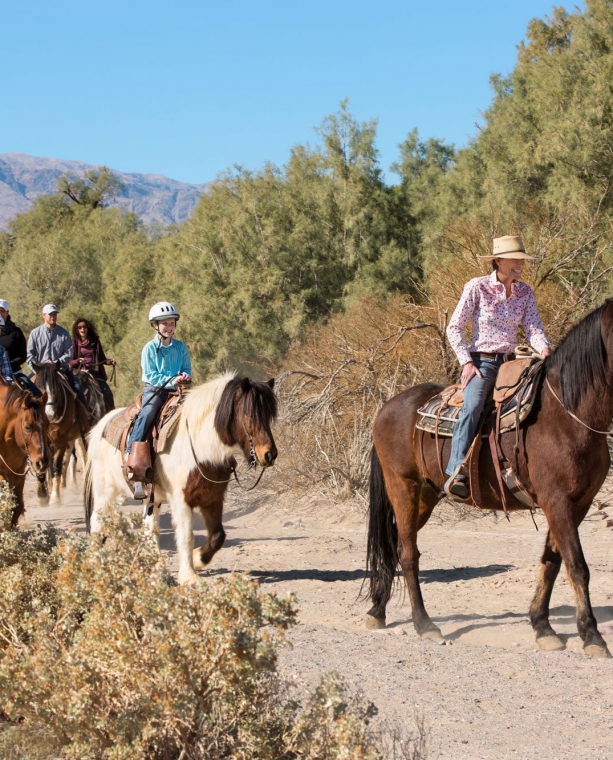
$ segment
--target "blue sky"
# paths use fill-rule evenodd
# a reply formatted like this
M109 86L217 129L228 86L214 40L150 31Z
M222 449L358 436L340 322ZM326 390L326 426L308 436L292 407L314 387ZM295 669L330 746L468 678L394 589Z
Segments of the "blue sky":
M179 0L106 0L102 3L37 0L5 0L2 13L0 151L81 160L130 172L157 173L188 182L207 182L233 163L257 170L267 161L284 164L293 144L317 141L313 129L348 96L351 111L359 120L378 119L378 145L384 171L397 157L397 146L414 126L423 138L434 136L462 146L476 131L475 125L491 100L489 74L510 72L530 19L551 14L552 4L543 0L486 0L419 2L412 0Z

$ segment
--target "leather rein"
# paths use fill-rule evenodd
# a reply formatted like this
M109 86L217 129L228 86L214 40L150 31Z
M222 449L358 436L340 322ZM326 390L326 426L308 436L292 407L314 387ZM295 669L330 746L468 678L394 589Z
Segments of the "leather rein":
M552 387L548 379L545 375L545 381L547 386L554 397L559 403L569 416L586 428L592 432L602 435L613 435L610 430L604 431L598 430L591 427L584 422L569 410L565 407L562 401L555 392Z
M257 486L262 478L266 468L262 468L261 472L256 481L251 487L247 488L241 482L238 477L235 464L231 466L233 476L226 480L219 481L209 478L203 471L195 451L191 435L189 429L187 417L185 421L188 438L192 454L196 463L196 466L201 476L207 481L214 484L228 484L234 477L240 488L246 491L251 491ZM248 432L243 421L243 428L250 444L250 452L251 460L248 469L257 468L257 459L252 438Z

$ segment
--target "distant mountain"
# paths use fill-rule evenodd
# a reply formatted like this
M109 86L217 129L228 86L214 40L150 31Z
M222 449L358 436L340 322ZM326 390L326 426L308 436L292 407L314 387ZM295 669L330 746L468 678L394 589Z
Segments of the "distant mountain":
M147 224L157 222L165 225L184 221L191 213L207 186L183 183L155 174L125 173L110 169L124 186L109 204L137 214ZM38 157L17 153L0 154L0 229L6 229L8 222L18 214L28 210L34 198L42 194L55 193L57 180L60 175L69 171L81 176L96 166L77 161Z

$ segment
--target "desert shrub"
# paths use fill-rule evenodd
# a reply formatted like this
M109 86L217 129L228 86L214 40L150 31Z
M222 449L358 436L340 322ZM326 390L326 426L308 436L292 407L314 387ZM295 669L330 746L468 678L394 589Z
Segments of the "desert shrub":
M350 697L338 676L328 676L304 704L290 694L276 671L277 651L296 615L294 599L261 593L256 581L238 575L186 588L177 585L153 544L125 518L117 516L108 521L103 534L87 539L53 530L0 531L0 719L0 755L4 757L129 758L182 759L213 758L380 758L379 739L369 726L376 709L361 697ZM0 525L12 507L12 494L0 485Z
M363 493L367 484L373 420L382 405L393 396L411 385L426 380L442 382L451 381L457 365L444 333L449 311L434 300L430 306L420 306L408 296L387 298L363 297L354 303L345 314L332 318L326 326L313 330L300 345L292 349L280 374L278 387L281 415L278 437L283 450L289 451L288 464L283 465L289 483L308 487L320 482L340 497Z

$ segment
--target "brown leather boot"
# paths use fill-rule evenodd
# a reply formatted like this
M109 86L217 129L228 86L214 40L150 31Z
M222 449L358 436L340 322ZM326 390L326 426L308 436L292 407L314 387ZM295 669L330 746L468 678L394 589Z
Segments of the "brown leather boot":
M132 475L133 481L144 481L151 482L153 477L150 448L149 441L140 442L140 441L133 442L125 465Z

